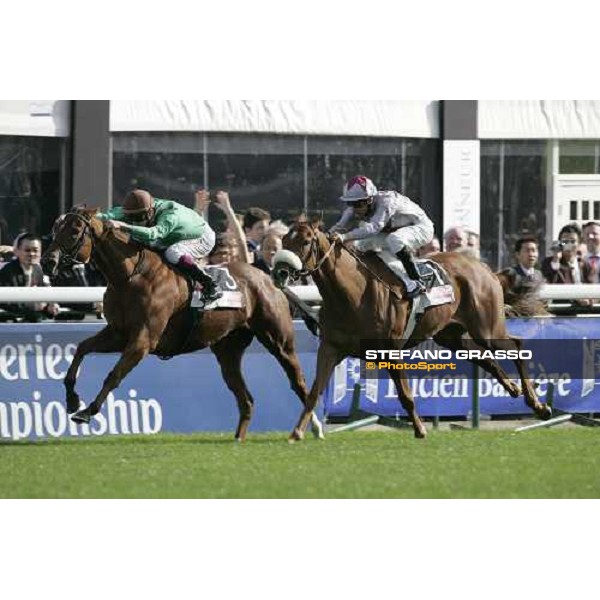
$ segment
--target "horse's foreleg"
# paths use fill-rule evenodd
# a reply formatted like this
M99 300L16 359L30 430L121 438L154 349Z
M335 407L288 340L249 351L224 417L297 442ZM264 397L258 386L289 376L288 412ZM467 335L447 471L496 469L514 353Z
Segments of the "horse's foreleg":
M117 362L105 380L102 389L93 402L89 404L86 408L74 414L71 418L74 422L83 423L89 423L92 417L100 411L103 404L110 391L118 387L123 379L149 352L149 345L146 340L138 340L133 343L128 344Z
M343 356L335 347L322 340L319 347L317 357L317 367L315 380L308 396L305 406L298 423L290 435L290 441L299 441L303 439L306 428L313 415L313 411L317 403L319 398L326 386L335 366L342 360Z
M235 331L219 342L211 347L219 363L224 381L236 398L239 412L239 420L234 439L241 442L245 440L253 411L254 401L246 385L241 368L242 356L255 335L251 331L241 329Z
M425 438L427 434L425 427L416 411L415 403L410 386L405 376L400 371L392 369L388 369L389 376L394 381L400 402L407 414L413 426L415 438Z
M261 342L277 360L284 370L288 378L292 389L299 398L304 406L306 406L308 395L308 391L305 378L300 365L294 346L293 338L283 339L274 339L269 335L265 335L257 332L257 336ZM311 426L313 434L317 439L324 439L323 428L322 424L313 411L311 418Z
M65 377L64 382L66 393L67 414L71 414L79 410L80 400L78 395L75 391L77 373L83 359L86 355L93 352L98 353L104 353L122 351L124 347L124 343L123 339L119 337L111 327L107 326L95 335L81 342L78 346L75 354Z

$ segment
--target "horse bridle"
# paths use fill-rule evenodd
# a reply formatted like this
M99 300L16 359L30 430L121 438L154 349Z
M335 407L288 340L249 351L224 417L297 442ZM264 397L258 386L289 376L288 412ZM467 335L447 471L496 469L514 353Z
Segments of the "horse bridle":
M335 243L331 243L329 249L325 253L322 258L317 261L318 249L318 236L315 234L311 241L311 245L309 251L306 261L301 259L303 269L297 273L299 277L303 277L311 275L320 269L325 261L334 249ZM307 259L313 257L316 262L317 260L316 266L312 268L308 268L305 264Z
M63 255L70 260L75 261L78 254L85 242L86 234L89 234L93 244L93 230L91 226L91 221L88 217L76 212L66 213L75 217L83 221L84 227L78 237L69 249L65 249L62 245L55 240L56 244Z
M74 241L72 246L68 250L63 248L61 244L57 242L57 245L64 257L74 262L77 262L77 256L82 247L85 242L86 235L89 235L93 247L94 241L95 233L91 225L91 219L85 215L76 212L66 213L72 215L83 221L84 227L77 239ZM145 248L142 246L140 256L127 280L130 280L136 275L140 273L144 264L145 256Z

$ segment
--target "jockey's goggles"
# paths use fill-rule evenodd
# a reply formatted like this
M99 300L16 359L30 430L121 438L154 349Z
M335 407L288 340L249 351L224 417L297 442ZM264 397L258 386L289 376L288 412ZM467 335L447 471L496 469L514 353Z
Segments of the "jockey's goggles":
M139 212L123 213L123 219L130 223L142 223L150 219L150 215L148 210L143 211Z

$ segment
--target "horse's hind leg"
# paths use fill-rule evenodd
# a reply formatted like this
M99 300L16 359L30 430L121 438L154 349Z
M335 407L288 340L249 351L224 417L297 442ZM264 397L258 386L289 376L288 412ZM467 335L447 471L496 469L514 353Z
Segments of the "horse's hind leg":
M234 439L241 442L245 440L249 424L252 416L254 401L247 387L242 373L241 364L243 354L252 341L254 334L250 329L237 329L211 347L220 365L223 378L228 387L235 396L238 405L239 415L239 420Z
M491 322L485 322L477 311L473 312L468 324L468 331L475 342L485 348L508 350L521 350L522 344L518 338L509 335L506 329L506 323L502 312L499 309L488 314ZM551 409L547 405L540 403L527 372L525 365L521 359L513 360L520 375L522 389L526 403L540 419L548 419L551 415Z
M95 335L82 341L78 346L75 354L65 377L64 382L66 393L67 414L73 414L79 409L80 401L78 394L75 392L75 388L77 373L83 359L88 353L105 353L122 351L124 347L124 341L109 325Z
M394 381L397 391L399 399L402 405L413 425L415 438L425 438L427 434L426 429L417 413L414 400L408 381L401 371L393 369L388 369L389 376Z
M105 380L101 390L92 403L91 403L84 409L74 414L71 418L74 422L83 423L89 423L92 417L100 412L102 406L110 391L117 388L126 375L149 353L150 345L147 335L142 335L134 341L127 344L121 356Z
M537 417L543 420L549 419L552 415L552 409L546 404L541 403L538 398L526 369L525 365L522 359L518 358L513 361L515 363L521 379L526 404L533 410ZM522 340L507 333L505 339L493 341L493 346L498 349L514 350L521 351L523 347Z
M256 332L257 337L265 347L276 359L284 370L290 382L291 387L301 401L304 406L306 406L308 395L308 391L305 378L301 368L295 348L293 335L286 335L280 330L276 330L271 332L263 330ZM318 439L324 439L323 428L322 424L314 412L311 414L311 425L314 436Z
M472 339L463 337L466 331L462 325L458 323L452 323L436 334L434 337L435 342L453 351L460 350L489 349L489 345L487 341L483 347ZM521 389L510 379L505 371L496 361L489 359L475 359L470 361L478 365L497 379L512 397L518 397L521 393Z

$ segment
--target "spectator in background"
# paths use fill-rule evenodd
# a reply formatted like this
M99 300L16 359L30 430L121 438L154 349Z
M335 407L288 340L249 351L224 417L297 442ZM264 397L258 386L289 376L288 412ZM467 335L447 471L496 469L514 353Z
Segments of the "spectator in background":
M444 234L444 251L449 252L458 250L467 246L467 235L463 227L455 226L448 229Z
M269 275L270 275L273 267L273 259L277 251L281 250L282 246L282 238L272 233L268 233L263 240L260 249L257 253L257 258L254 264L254 266L260 269Z
M217 233L215 245L209 256L209 264L214 265L223 265L242 260L239 242L233 234L229 232L223 232L218 234ZM243 251L246 255L247 251L244 243Z
M198 213L205 218L207 217L207 211L210 201L210 196L209 191L200 185L196 185L194 188L194 210Z
M214 204L226 217L227 228L226 235L222 234L218 236L209 261L212 264L218 264L214 262L223 259L221 262L231 262L235 260L250 263L250 256L247 248L246 237L242 226L230 202L229 194L226 191L220 190L216 192L214 199ZM203 201L207 206L210 201L209 194L207 190L202 190L203 194Z
M594 222L590 222L585 224L582 230L584 234L584 241L586 244L586 251L584 254L584 262L590 270L590 280L594 283L600 283L600 223Z
M480 258L480 238L479 234L469 229L465 229L467 240L466 246L472 256L479 260Z
M581 240L581 230L576 224L572 223L566 225L560 230L558 243L553 245L551 249L552 255L544 259L541 266L542 273L548 283L557 284L570 284L591 283L591 278L590 267L586 265L581 257L576 253Z
M583 259L588 252L587 243L588 236L587 235L589 227L591 226L593 222L588 222L581 226L581 241L578 247L577 252Z
M12 246L0 245L0 269L11 260L14 258L14 250Z
M18 235L15 240L14 249L15 258L7 264L0 271L0 286L7 287L33 287L50 286L49 280L44 276L40 263L41 253L41 240L37 235L27 232ZM25 321L36 322L44 318L52 318L61 310L56 303L20 303L18 304L1 304L0 308Z
M422 258L430 254L440 252L441 248L440 242L437 236L434 236L431 242L422 247L418 251L418 257Z
M544 281L542 273L536 266L539 255L537 239L530 237L524 237L517 240L515 247L515 253L516 263L497 274L503 289L505 307L507 316L530 316L548 314L545 305L537 296L537 292Z
M268 227L267 232L265 237L269 235L275 235L281 239L289 232L289 228L283 221L279 220L274 220L276 221L272 221Z
M269 225L270 215L267 211L256 207L252 207L245 212L244 216L243 227L246 238L247 249L250 255L250 262L252 263L257 259L257 255L260 245L266 234Z

